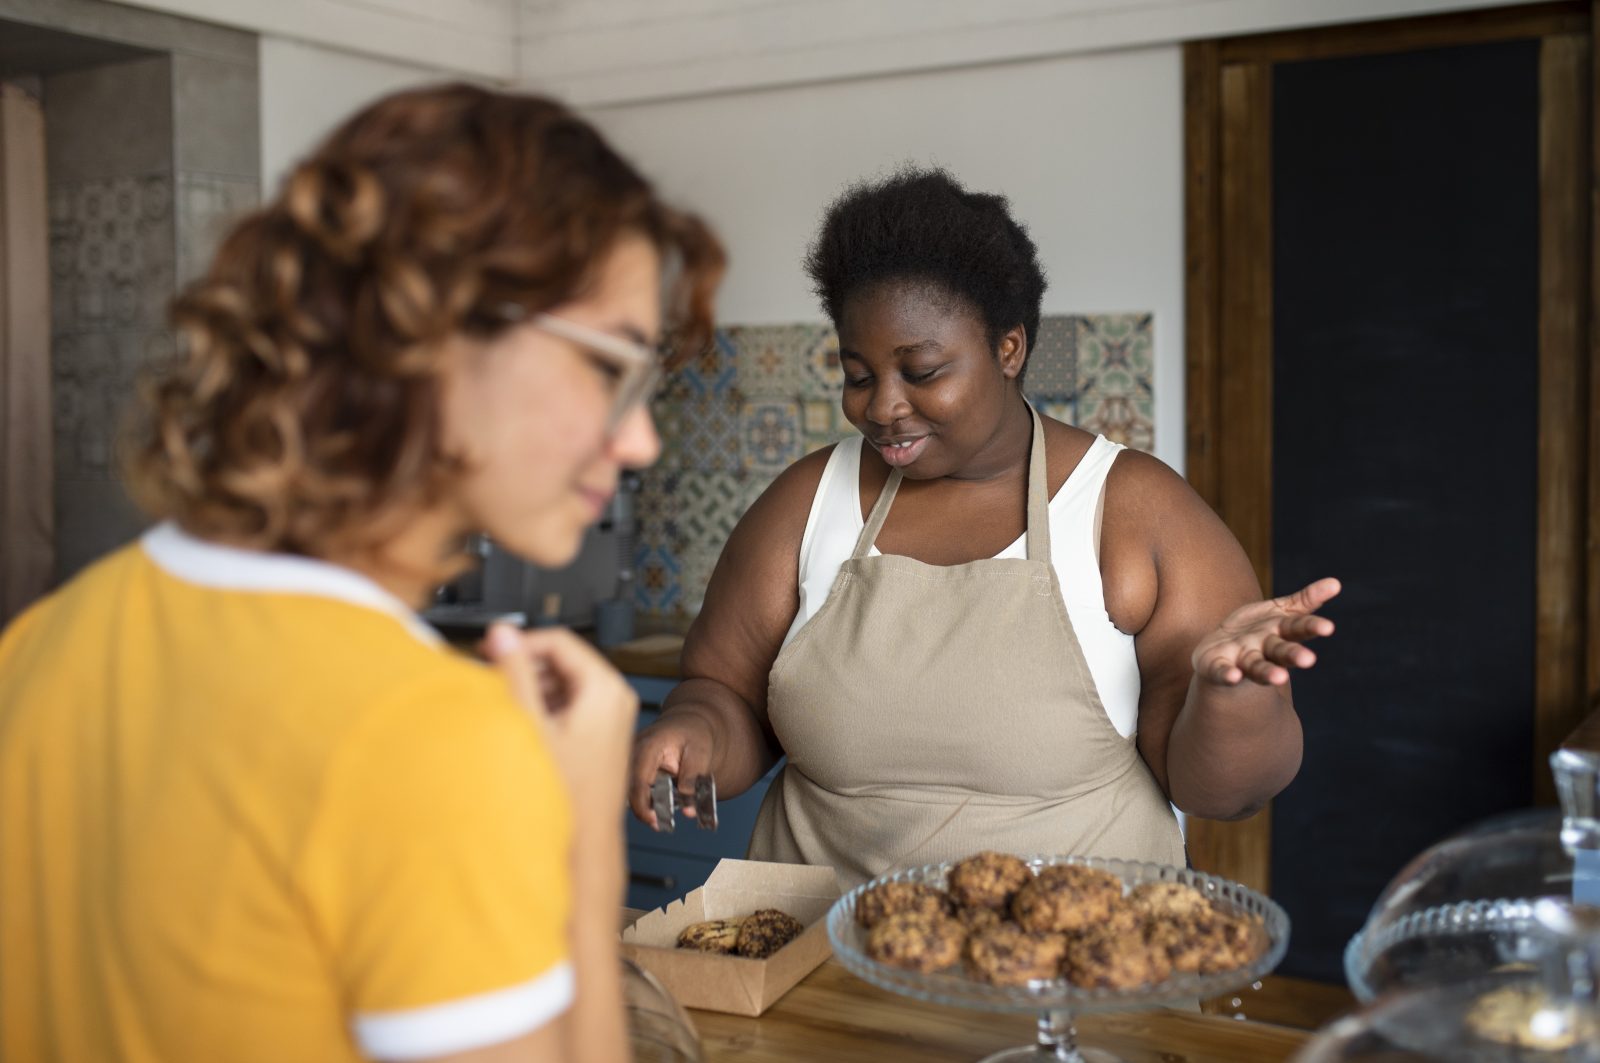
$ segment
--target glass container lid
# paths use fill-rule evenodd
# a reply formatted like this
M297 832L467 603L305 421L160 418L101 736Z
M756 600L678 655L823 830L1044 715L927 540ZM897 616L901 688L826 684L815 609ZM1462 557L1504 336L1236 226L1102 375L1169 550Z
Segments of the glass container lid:
M1545 949L1529 970L1506 970L1455 983L1400 989L1388 993L1361 1010L1328 1026L1294 1058L1294 1063L1542 1063L1600 1063L1600 1002L1595 993L1600 974L1600 909L1548 898L1533 903L1528 943Z
M1528 811L1493 817L1433 846L1412 860L1380 895L1366 923L1346 949L1345 968L1353 992L1366 1002L1390 990L1459 984L1489 976L1534 975L1541 956L1548 950L1551 931L1534 917L1540 899L1559 900L1569 911L1575 906L1600 906L1600 754L1564 749L1550 757L1562 809Z

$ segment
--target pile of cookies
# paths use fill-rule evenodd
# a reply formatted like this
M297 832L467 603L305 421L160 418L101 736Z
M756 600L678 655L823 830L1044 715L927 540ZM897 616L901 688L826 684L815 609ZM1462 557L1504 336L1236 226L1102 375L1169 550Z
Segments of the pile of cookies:
M1129 989L1166 980L1176 973L1211 973L1240 967L1260 955L1267 944L1259 920L1222 911L1196 889L1177 883L1145 883L1125 893L1121 878L1104 870L1069 864L1046 866L1036 875L1023 860L1005 853L983 852L956 863L946 875L947 890L920 883L890 881L868 889L858 899L856 919L867 931L866 952L879 963L929 973L962 963L973 977L998 985L1025 985L1033 981L1064 979L1081 988Z
M800 935L804 928L798 920L779 909L759 909L749 915L694 923L684 929L679 936L676 947L760 959L767 958Z

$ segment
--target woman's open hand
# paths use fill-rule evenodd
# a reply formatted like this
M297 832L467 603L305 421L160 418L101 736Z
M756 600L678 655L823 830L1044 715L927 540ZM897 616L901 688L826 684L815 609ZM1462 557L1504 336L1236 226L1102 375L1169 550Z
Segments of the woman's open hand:
M1287 596L1252 603L1236 609L1218 627L1202 639L1190 657L1195 674L1203 681L1224 686L1235 686L1247 680L1256 684L1280 686L1288 682L1291 669L1308 669L1316 662L1316 654L1303 643L1333 634L1334 622L1315 613L1342 590L1338 580L1324 577Z

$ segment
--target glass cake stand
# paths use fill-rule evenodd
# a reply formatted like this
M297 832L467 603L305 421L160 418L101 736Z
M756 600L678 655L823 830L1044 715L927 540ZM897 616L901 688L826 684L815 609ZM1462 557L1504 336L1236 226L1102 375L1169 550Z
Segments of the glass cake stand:
M866 954L866 931L856 922L856 907L864 891L889 881L920 883L943 889L954 861L903 870L878 877L846 893L827 913L827 931L836 956L847 969L871 984L921 1001L1000 1012L1033 1013L1039 1015L1037 1044L994 1053L980 1063L1022 1063L1026 1061L1056 1061L1060 1063L1124 1063L1116 1055L1099 1049L1078 1047L1073 1015L1090 1012L1143 1009L1219 995L1259 979L1279 964L1288 945L1289 921L1283 909L1266 897L1238 883L1207 874L1164 864L1066 856L1023 857L1034 870L1053 865L1069 864L1102 869L1120 877L1127 887L1153 882L1176 883L1194 887L1225 913L1258 916L1265 934L1265 949L1247 966L1209 974L1175 974L1165 981L1130 989L1082 989L1062 979L1038 980L1023 986L996 986L968 977L960 966L926 974L881 964Z

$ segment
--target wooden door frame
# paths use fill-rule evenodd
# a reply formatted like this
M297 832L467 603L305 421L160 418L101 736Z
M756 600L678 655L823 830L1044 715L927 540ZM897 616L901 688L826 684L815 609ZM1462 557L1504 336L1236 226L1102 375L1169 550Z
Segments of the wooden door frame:
M1249 555L1264 589L1271 590L1272 289L1270 135L1272 63L1529 38L1541 38L1540 351L1534 776L1540 801L1554 800L1546 758L1600 699L1600 374L1596 370L1596 307L1600 307L1600 267L1594 231L1600 139L1593 134L1600 80L1596 35L1600 0L1581 0L1196 42L1185 45L1186 467L1188 480L1237 535ZM1241 822L1188 821L1188 849L1193 865L1267 891L1270 887L1271 807Z

